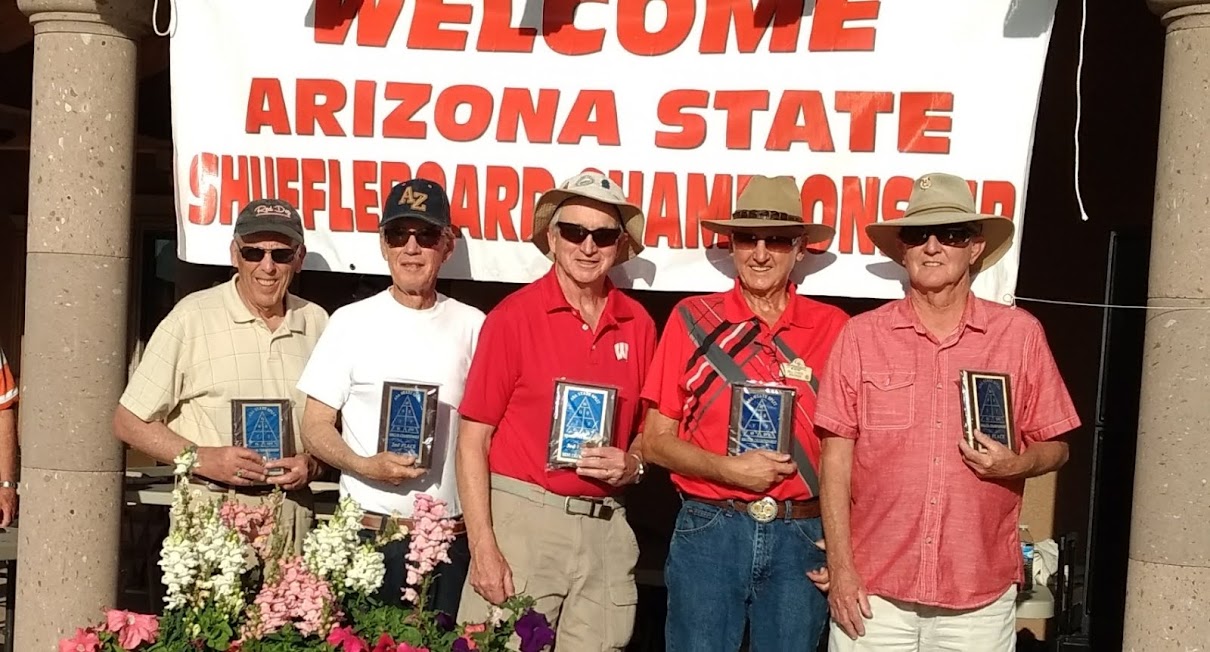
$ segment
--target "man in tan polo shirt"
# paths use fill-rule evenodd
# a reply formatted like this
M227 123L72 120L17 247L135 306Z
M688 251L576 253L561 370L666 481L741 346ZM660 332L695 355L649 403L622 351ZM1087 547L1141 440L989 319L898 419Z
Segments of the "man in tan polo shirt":
M271 198L249 203L238 215L229 254L237 273L228 283L185 296L157 327L134 374L120 400L114 418L114 434L130 446L162 462L169 462L191 444L198 445L198 467L194 474L209 481L202 486L211 490L227 491L254 501L277 485L288 491L281 518L289 546L299 551L303 536L313 521L312 499L307 485L321 470L320 464L304 451L301 436L302 413L306 398L295 386L329 317L323 308L288 293L291 281L300 270L306 252L301 217L289 203ZM233 400L273 401L288 400L279 421L270 413L268 428L281 428L286 457L269 460L250 448L233 445ZM266 427L258 411L255 423L246 423L246 436L254 437Z

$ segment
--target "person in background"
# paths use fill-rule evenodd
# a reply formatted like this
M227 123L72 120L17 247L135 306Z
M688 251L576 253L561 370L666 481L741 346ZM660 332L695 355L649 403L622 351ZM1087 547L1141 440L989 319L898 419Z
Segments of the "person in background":
M18 399L18 388L4 352L0 348L0 528L8 527L17 516L18 502L18 466L17 462L19 447L17 430L16 406Z

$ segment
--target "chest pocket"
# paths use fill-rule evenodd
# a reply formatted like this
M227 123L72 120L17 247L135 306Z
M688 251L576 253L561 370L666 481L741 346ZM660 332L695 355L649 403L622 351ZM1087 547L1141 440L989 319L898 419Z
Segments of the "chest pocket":
M862 419L864 427L870 429L896 429L909 427L913 423L914 411L914 396L915 372L862 372Z

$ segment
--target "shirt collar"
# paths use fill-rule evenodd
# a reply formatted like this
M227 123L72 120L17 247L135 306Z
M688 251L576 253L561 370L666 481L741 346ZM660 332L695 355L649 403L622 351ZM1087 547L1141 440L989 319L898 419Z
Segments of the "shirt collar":
M537 282L542 300L542 304L547 313L551 313L563 310L572 311L572 307L568 302L562 291L553 264L551 269L541 278ZM632 319L634 315L629 306L621 300L623 295L610 279L605 278L606 303L601 317L605 323Z
M744 297L740 282L736 279L731 291L727 292L724 298L723 313L724 319L733 324L745 322L757 319L756 315L749 305ZM787 283L786 289L788 293L786 309L778 320L778 324L791 324L797 327L810 328L813 324L808 317L804 304L803 298L798 295L796 283Z
M915 310L909 297L905 297L897 301L891 313L891 328L913 328L918 332L924 334L926 330ZM966 303L960 325L962 329L968 328L980 332L987 332L987 322L986 309L972 291L967 297Z
M256 321L257 317L250 311L239 295L236 284L238 280L238 272L227 283L224 288L223 297L224 306L232 322L240 324ZM305 320L300 311L305 302L291 294L287 293L285 299L286 308L283 323L290 331L301 333L306 331Z

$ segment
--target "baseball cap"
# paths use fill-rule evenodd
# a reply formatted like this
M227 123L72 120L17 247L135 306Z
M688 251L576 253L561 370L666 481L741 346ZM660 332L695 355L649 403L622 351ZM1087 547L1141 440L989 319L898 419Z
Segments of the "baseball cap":
M444 188L438 183L425 179L411 179L395 185L388 195L384 203L379 224L380 229L392 221L407 218L416 218L438 227L452 227L449 199ZM455 236L460 236L459 229L453 229Z
M300 213L289 203L279 199L258 199L247 204L239 213L234 226L235 236L245 236L257 233L278 233L289 237L301 245L304 241L304 229Z

